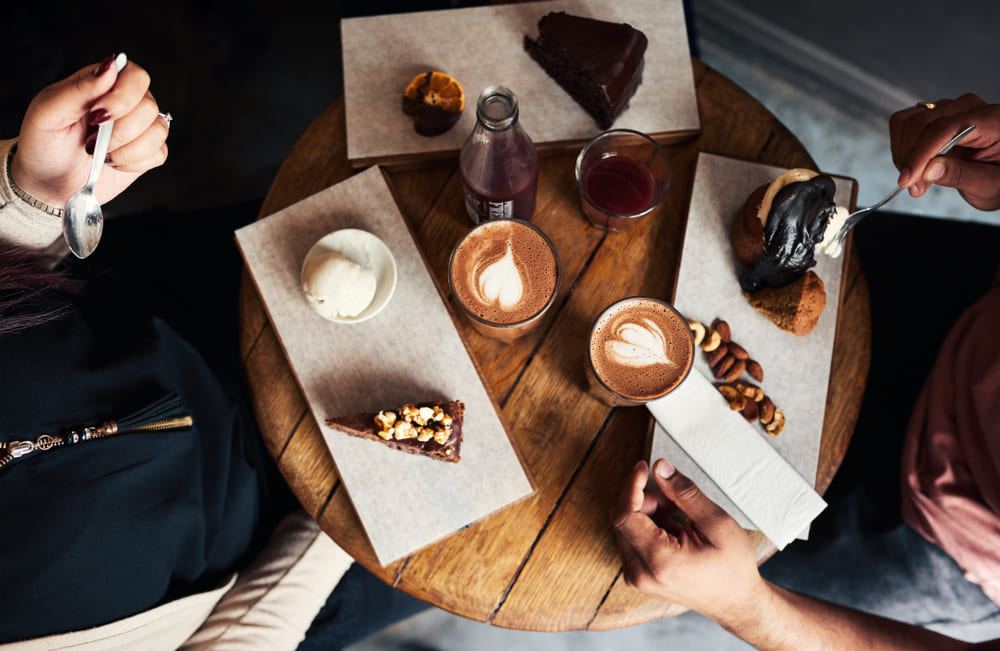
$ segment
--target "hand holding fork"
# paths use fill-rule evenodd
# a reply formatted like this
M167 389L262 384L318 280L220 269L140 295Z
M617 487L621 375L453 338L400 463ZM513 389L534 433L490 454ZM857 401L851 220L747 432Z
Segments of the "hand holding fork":
M833 240L834 244L833 250L839 252L842 248L844 240L848 232L861 221L869 215L880 208L892 199L903 190L903 186L898 186L879 201L872 205L854 212L849 216L844 224ZM956 135L937 152L936 156L940 156L947 153L960 141L976 128L974 126L969 126Z

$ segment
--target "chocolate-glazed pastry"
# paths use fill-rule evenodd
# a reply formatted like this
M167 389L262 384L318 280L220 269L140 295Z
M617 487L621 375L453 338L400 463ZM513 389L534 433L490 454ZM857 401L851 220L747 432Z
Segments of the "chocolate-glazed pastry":
M815 256L818 250L834 257L840 253L835 236L848 216L847 209L834 203L835 184L832 178L807 169L795 168L786 171L773 181L756 188L731 222L730 235L734 254L742 266L739 282L750 305L783 330L799 336L807 335L817 324L826 302L825 284L810 268L816 264Z
M571 15L564 12L555 12L544 15L538 24L539 36L536 40L525 35L524 47L528 54L568 93L593 117L602 129L608 129L625 108L641 82L645 51L648 43L646 36L628 24L603 21Z
M823 241L827 225L837 209L833 199L836 189L833 179L826 175L819 175L809 180L790 183L776 193L764 226L764 252L755 263L740 275L740 287L748 293L764 287L781 287L797 279L807 270L816 264L815 257L816 245Z

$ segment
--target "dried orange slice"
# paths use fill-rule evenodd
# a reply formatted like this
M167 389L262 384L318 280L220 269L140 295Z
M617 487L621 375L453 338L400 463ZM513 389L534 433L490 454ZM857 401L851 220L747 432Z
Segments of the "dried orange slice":
M413 117L415 130L420 134L426 136L434 136L450 129L458 120L464 108L464 94L461 84L453 77L440 71L429 71L418 75L411 80L404 92L402 102L403 112Z
M419 100L426 104L439 107L450 113L459 113L464 109L465 101L464 92L459 82L453 77L445 73L437 71L431 71L417 75L411 80L404 92L404 96L413 100Z

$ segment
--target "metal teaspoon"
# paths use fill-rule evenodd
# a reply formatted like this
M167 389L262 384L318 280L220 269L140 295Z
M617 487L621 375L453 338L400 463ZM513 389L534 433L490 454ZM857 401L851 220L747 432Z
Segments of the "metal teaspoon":
M95 196L93 191L103 169L112 132L114 121L110 120L99 125L89 176L86 185L80 190L70 197L64 209L62 227L64 238L71 252L81 259L88 257L98 246L103 230L103 215L101 207ZM119 73L127 62L126 54L120 53L114 60Z

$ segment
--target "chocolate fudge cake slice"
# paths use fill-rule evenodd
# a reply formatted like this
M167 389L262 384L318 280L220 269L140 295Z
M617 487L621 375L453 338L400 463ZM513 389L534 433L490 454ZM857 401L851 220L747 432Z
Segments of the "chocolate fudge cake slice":
M355 414L326 419L326 426L350 435L379 442L398 450L456 463L460 460L464 404L459 401L435 401L425 403L407 404L393 410Z
M577 16L561 12L551 12L542 17L538 24L539 36L535 39L525 36L524 47L530 56L568 93L593 117L602 129L608 129L625 109L641 81L647 38L642 32L625 23L614 23Z

